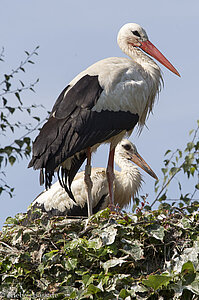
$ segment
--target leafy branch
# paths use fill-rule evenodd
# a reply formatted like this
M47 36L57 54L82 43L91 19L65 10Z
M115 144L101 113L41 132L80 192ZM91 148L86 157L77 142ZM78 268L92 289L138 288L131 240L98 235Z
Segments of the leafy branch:
M4 74L2 80L0 80L0 134L2 137L0 145L0 170L4 167L4 172L0 172L0 194L4 192L8 193L12 198L13 194L14 188L9 186L5 179L6 175L5 168L8 164L13 165L17 160L29 157L31 150L31 142L30 135L33 131L37 130L45 120L41 120L36 111L41 108L45 108L41 105L33 104L28 105L24 105L22 98L22 94L26 91L35 92L34 87L39 82L39 78L30 83L26 84L21 79L17 79L17 75L21 72L25 74L28 64L33 65L34 63L33 58L38 55L37 51L39 47L37 46L32 52L25 51L26 58L20 62L18 66L9 72ZM7 140L8 135L16 133L16 129L18 133L26 131L17 139L13 135L13 140L8 143ZM27 113L28 122L20 121L19 113ZM4 47L0 54L0 61L4 63Z
M194 197L197 193L199 189L199 143L198 139L199 135L199 119L197 122L197 128L190 131L189 135L193 136L190 142L188 142L184 151L178 149L175 151L167 150L165 154L165 158L169 155L171 157L164 159L164 168L162 168L162 172L164 176L163 181L161 186L159 185L159 181L156 181L155 186L155 191L157 195L155 199L151 204L150 209L157 202L161 203L168 200L167 191L168 193L168 187L173 179L177 179L178 185L178 189L180 194L179 198L180 202L177 204L180 208L186 205L188 212L199 209L198 208L199 201L194 201ZM181 182L177 178L177 174L184 173L189 180L191 176L195 181L194 189L192 193L183 194ZM176 206L176 202L172 202L172 206Z

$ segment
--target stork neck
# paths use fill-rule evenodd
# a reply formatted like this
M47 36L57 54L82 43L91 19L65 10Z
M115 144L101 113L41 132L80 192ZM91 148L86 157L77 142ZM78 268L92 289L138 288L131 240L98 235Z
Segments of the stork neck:
M137 167L133 164L132 163L132 162L125 158L121 156L117 157L116 155L115 160L116 164L120 167L121 171L121 173L126 174L126 175L139 172Z
M118 38L118 44L121 50L127 55L134 61L140 65L144 70L146 72L153 77L155 74L155 77L161 77L161 71L159 67L154 60L137 47L133 47L131 44L126 42L127 41L121 38ZM156 74L153 73L155 72Z
M137 63L138 67L137 70L141 73L143 78L147 83L149 90L149 95L147 103L143 112L140 116L139 121L140 129L144 125L147 115L152 111L154 103L155 98L159 91L161 87L161 83L163 83L162 75L161 74L161 70L154 60L143 52L139 48L135 47L128 43L124 40L119 38L118 40L118 44L121 50L130 57L133 61Z
M124 158L121 157L116 160L116 162L121 169L120 175L117 175L115 181L116 179L117 184L115 184L115 190L116 188L115 197L116 204L117 202L122 208L124 205L128 205L129 202L130 204L131 198L132 196L136 195L141 185L142 178L138 168L134 165L128 160ZM116 196L119 195L119 197Z

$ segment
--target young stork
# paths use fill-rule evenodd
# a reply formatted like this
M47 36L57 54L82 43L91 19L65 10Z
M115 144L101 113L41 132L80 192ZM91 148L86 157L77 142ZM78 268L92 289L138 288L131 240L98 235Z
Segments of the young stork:
M114 189L114 205L118 204L121 209L131 203L131 198L136 195L141 187L142 178L138 167L131 163L131 161L135 163L151 176L157 179L157 177L153 171L139 154L135 146L129 141L124 139L116 146L115 155L115 162L121 169L121 171L115 171ZM40 194L33 202L28 212L28 217L34 216L34 212L35 208L39 208L48 213L49 217L57 215L66 216L88 216L86 186L84 180L84 172L80 172L75 177L71 186L72 192L75 198L75 202L69 197L64 188L60 185L58 181L47 190ZM106 208L110 203L109 191L106 174L106 169L102 168L92 168L91 179L93 183L92 194L91 192L93 212L95 213L100 210Z
M127 133L129 136L137 123L142 128L148 115L152 110L155 98L159 91L162 79L160 68L146 53L152 56L174 73L179 76L178 72L172 65L149 40L145 30L139 25L134 23L130 23L123 26L120 30L117 38L118 44L122 51L130 57L128 58L110 57L97 62L89 67L74 78L62 92L56 101L48 120L44 125L33 144L33 155L28 167L41 170L40 176L41 182L45 181L46 188L51 187L52 177L55 171L58 171L58 176L61 184L65 189L71 198L74 199L71 189L71 184L75 175L86 158L87 158L87 163L85 171L85 178L88 194L88 205L89 215L92 215L92 205L91 193L92 183L90 179L91 165L91 153L96 150L101 143L110 143L110 149L107 170L106 170L109 187L109 193L112 205L114 203L113 188L113 182L114 178L113 167L115 147Z

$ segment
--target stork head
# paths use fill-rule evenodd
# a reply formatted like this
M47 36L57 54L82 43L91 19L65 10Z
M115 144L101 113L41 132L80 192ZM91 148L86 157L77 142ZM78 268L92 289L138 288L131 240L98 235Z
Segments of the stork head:
M133 48L138 47L148 54L150 55L157 60L167 68L174 73L179 76L181 75L179 73L174 67L165 57L149 40L145 30L139 25L135 23L126 23L120 30L117 38L118 44L122 50L123 51L127 54L129 54L124 50L130 48L130 50L133 54Z
M124 161L126 160L131 161L137 165L141 168L151 176L157 180L158 179L156 175L150 167L146 162L141 156L138 152L136 146L128 140L127 139L123 139L116 147L115 152L115 159L116 163L122 160ZM120 165L122 165L122 163L117 163Z

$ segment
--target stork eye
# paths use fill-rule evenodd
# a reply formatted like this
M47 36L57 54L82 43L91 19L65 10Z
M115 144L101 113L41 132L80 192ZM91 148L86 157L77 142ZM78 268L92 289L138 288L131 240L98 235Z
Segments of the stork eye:
M123 144L125 145L122 145L125 150L129 151L131 148L132 147L128 144Z
M138 31L136 30L137 31L132 31L133 34L139 37L141 37Z

